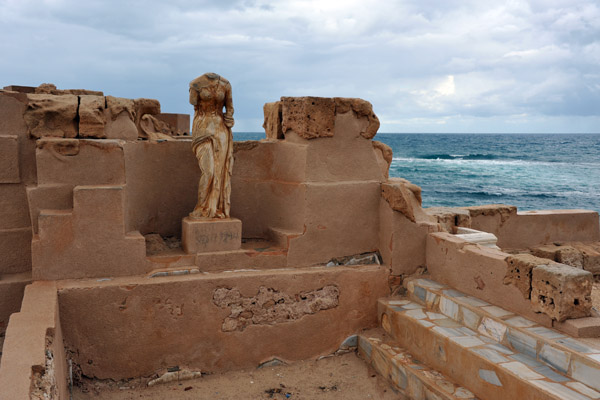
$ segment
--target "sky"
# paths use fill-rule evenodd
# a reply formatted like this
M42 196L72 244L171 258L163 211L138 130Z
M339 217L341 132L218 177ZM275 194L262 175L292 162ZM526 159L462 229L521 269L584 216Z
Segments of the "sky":
M236 124L234 131L262 131L262 105L285 96L359 97L371 102L381 122L380 132L550 133L600 133L600 3L596 0L401 0L395 1L373 0L284 0L280 1L246 0L195 1L187 0L156 1L70 0L0 0L0 86L16 85L37 86L48 81L63 89L80 88L104 91L107 95L130 98L146 97L160 100L163 112L193 113L188 101L188 83L205 72L216 72L232 82Z

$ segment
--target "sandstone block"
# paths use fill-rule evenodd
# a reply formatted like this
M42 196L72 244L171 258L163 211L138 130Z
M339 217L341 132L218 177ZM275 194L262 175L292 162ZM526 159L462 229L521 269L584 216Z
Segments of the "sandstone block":
M323 137L331 137L334 135L335 117L335 102L333 98L311 97L281 97L282 117L282 129L284 136L289 131L293 131L300 137L306 139L311 139Z
M73 208L73 186L68 184L47 184L31 187L27 187L27 201L29 205L29 211L31 219L31 224L34 233L38 233L38 217L40 213L40 210L68 210Z
M190 134L190 114L165 113L161 113L154 116L161 121L166 123L177 131L179 136L180 135Z
M416 221L415 212L420 208L421 202L421 188L403 179L395 178L397 179L391 179L386 182L381 184L381 192L383 197L390 205L393 210L401 213L414 223Z
M125 223L125 194L124 186L76 186L73 191L73 210L42 210L38 219L38 233L32 242L32 275L35 280L45 280L132 275L146 272L145 257L146 253L144 237L138 232L126 232Z
M11 86L6 86L2 89L9 91L13 91L21 93L35 93L35 87L27 86L13 85L9 85Z
M20 183L19 160L18 137L13 135L0 135L0 184L5 183Z
M571 246L581 252L583 260L583 269L591 272L596 275L596 274L600 274L600 243L596 242L596 243L585 244L581 243L572 243Z
M38 140L36 153L38 184L69 184L73 186L80 185L100 185L125 184L125 162L122 141L114 140L68 139L59 139L47 138Z
M76 120L78 105L78 97L74 95L64 95L60 96L45 94L28 94L28 103L24 114L24 118L28 128L30 136L35 138L48 137L73 138L77 136L77 124Z
M5 229L0 229L0 275L18 273L31 271L31 250L32 230L28 227L23 228Z
M592 304L591 295L593 278L592 273L561 264L536 266L532 272L532 280L531 303L534 311L544 313L560 322L571 318L590 317Z
M56 85L49 83L44 83L35 88L34 89L34 93L39 94L64 95L86 95L103 96L103 92L99 91L90 90L84 89L57 89Z
M585 317L587 318L568 319L563 322L555 322L554 327L559 330L566 333L570 336L584 338L596 338L600 337L600 318L596 317Z
M83 95L79 97L80 101L79 108L79 137L102 138L106 138L105 127L106 123L105 110L105 99L103 96Z
M241 248L242 224L240 220L235 218L223 219L217 219L195 220L187 217L182 220L182 247L186 253L196 253L237 250Z
M539 265L548 265L548 259L541 258L528 254L516 254L506 257L507 268L503 283L506 285L513 285L517 287L525 299L530 299L531 290L532 270Z
M30 227L30 221L25 186L21 184L0 184L0 229L8 229Z
M560 245L551 245L537 246L531 250L533 254L539 257L545 258L577 268L583 268L584 261L582 252L572 246Z
M274 140L279 139L284 139L284 136L282 126L282 101L276 101L278 102L267 103L263 106L264 120L263 127L265 130L267 140L268 139Z
M343 98L337 97L334 98L336 110L335 108L336 115L337 114L345 113L351 111L355 114L358 119L366 118L369 121L365 128L359 134L366 139L372 139L376 134L380 125L379 119L378 118L373 111L371 103L365 100L358 98Z
M461 208L441 207L431 207L424 210L427 214L435 217L444 230L451 233L455 233L457 227L462 227L471 228L471 216L469 211Z
M383 175L386 179L389 177L389 169L391 165L393 157L393 152L390 146L378 141L372 141L373 148L376 150L377 161L382 171Z
M106 96L106 108L105 112L106 116L106 124L105 129L106 137L112 139L137 140L138 136L138 129L135 120L135 111L134 100L110 96Z

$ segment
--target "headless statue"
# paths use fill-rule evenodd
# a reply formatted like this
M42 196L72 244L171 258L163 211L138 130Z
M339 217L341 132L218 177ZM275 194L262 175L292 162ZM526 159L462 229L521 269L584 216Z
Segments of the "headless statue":
M194 115L192 127L192 148L197 159L201 174L198 191L198 201L196 207L190 214L191 219L218 218L230 218L230 210L231 179L233 163L233 141L231 129L234 125L231 86L228 80L214 73L207 73L190 82L190 102L194 107Z

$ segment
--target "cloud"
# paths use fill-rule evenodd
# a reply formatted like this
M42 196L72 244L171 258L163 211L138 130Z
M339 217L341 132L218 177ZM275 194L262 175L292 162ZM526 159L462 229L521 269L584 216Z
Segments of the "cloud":
M361 97L371 101L382 122L382 131L480 131L517 129L523 132L573 127L580 131L598 131L600 116L600 8L594 0L514 0L493 4L471 0L338 1L296 0L281 2L259 0L203 1L180 0L165 2L151 1L0 0L0 50L4 56L0 61L0 76L9 84L37 85L43 82L54 82L60 87L85 87L124 97L148 97L160 99L165 112L191 112L187 100L187 83L208 70L220 73L233 83L237 130L261 131L262 105L285 95L304 95Z

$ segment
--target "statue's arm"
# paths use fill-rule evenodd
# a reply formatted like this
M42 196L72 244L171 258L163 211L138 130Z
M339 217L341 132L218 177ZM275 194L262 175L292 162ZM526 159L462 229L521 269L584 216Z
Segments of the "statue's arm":
M231 84L230 86L229 82L226 86L225 99L225 109L224 120L225 124L228 128L232 128L234 125L234 120L233 116L234 112L232 96Z

